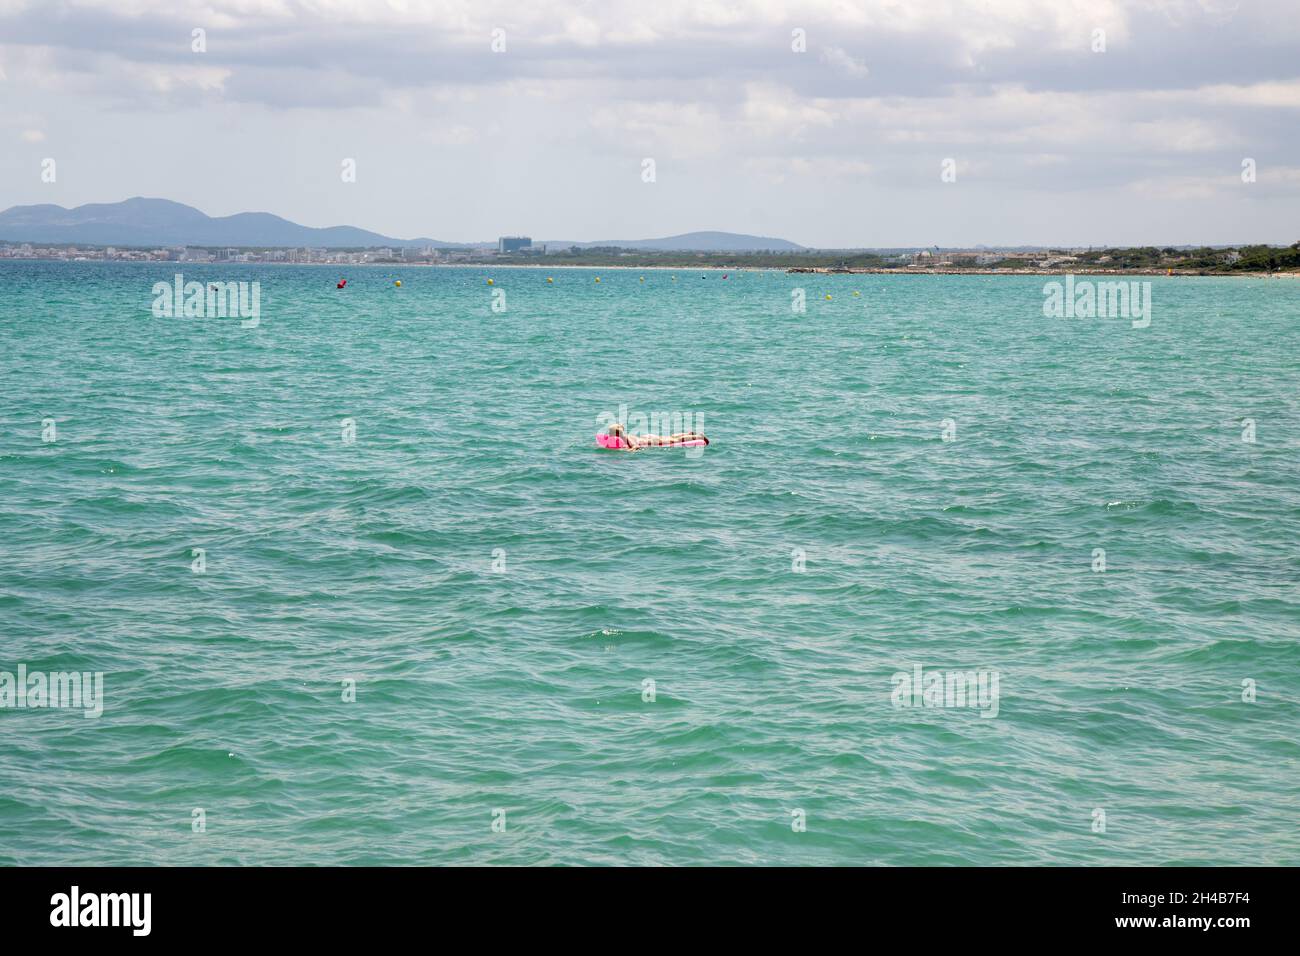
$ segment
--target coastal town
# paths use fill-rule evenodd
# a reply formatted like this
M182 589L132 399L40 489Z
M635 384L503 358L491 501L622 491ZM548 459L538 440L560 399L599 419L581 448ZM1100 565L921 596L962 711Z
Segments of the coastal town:
M418 263L466 262L484 254L485 250L442 250L430 248L383 248L352 250L313 248L174 247L170 248L135 248L115 246L89 246L22 243L0 243L0 259L46 259L70 261L120 261L210 263L219 262L232 263L335 264L357 265L387 263Z
M1293 275L1300 272L1300 241L1289 246L1245 245L1239 247L942 249L735 251L646 250L609 246L576 246L549 247L524 237L501 237L496 244L458 247L417 246L356 248L179 246L151 248L0 241L0 259L137 262L298 264L303 265L522 265L665 268L777 269L808 273L1053 274L1067 271L1164 275L1270 273Z

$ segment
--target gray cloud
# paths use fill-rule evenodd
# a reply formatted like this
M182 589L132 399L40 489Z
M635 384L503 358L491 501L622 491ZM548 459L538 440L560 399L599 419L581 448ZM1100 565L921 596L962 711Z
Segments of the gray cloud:
M222 213L255 206L308 221L344 221L401 235L492 236L503 218L537 233L589 236L710 228L779 233L810 244L893 244L914 229L949 243L1022 239L999 232L1007 215L1034 217L1045 202L1071 209L1050 241L1075 241L1120 222L1138 238L1144 219L1211 239L1217 221L1238 224L1244 207L1259 239L1286 240L1300 200L1300 27L1285 4L1171 0L964 4L813 3L541 3L530 5L450 0L383 5L337 0L308 4L86 2L0 4L0 96L8 114L0 133L15 149L0 154L0 196L12 202L110 200L132 193L165 194ZM384 178L347 191L333 182L340 156L363 156ZM30 173L36 153L65 155L69 175L46 189ZM218 150L179 161L157 148L155 130ZM861 223L848 199L897 213L898 221ZM1235 177L1244 156L1257 158L1262 174L1245 195ZM959 160L959 183L941 189L937 164L948 156ZM635 173L645 155L660 162L660 182L648 188ZM207 29L207 53L190 51L190 30ZM791 30L806 32L807 53L791 50ZM495 27L505 29L506 53L489 48ZM583 200L592 187L604 191L599 211ZM1091 50L1096 29L1106 31L1105 53ZM258 158L223 150L223 142L255 150ZM985 214L948 215L959 202Z

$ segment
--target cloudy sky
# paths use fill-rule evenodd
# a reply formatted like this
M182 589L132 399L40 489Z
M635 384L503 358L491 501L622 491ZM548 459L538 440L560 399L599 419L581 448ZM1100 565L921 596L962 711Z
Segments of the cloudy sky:
M478 240L516 232L552 239L640 238L709 229L756 233L823 247L911 245L1289 243L1300 239L1300 4L1295 0L628 0L166 0L0 0L0 204L111 202L139 194L175 199L216 215L263 209L309 225L351 224L402 237ZM45 158L56 159L57 182L40 181ZM343 161L355 159L356 182L343 182ZM1246 159L1255 161L1255 182L1242 182ZM206 52L195 52L194 30L205 30ZM955 183L941 177L947 159L954 161ZM645 159L654 159L654 182L644 181Z

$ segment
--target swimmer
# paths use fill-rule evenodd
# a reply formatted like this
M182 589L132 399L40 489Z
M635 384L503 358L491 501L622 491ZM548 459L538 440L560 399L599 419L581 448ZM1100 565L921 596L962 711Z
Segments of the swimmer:
M705 435L695 432L684 432L663 436L654 434L636 435L630 435L621 423L613 423L608 426L607 432L611 436L622 440L622 450L636 451L646 447L664 447L683 444L689 441L703 441L707 447L709 441Z

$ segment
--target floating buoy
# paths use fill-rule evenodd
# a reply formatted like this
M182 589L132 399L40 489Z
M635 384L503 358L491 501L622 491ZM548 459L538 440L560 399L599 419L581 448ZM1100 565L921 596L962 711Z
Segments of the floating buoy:
M400 279L395 281L395 286L397 287L401 287L402 283Z
M832 295L828 293L828 294L824 295L826 300L830 300L832 299Z
M595 278L595 282L598 283L602 282L601 281L601 279L599 276Z
M673 282L677 281L677 279L676 275L674 275L671 277Z
M645 279L644 275L640 277L640 282L644 283Z
M554 283L553 282L553 278L549 277L546 280L548 284Z
M859 297L860 296L860 292L855 290L853 293L854 298L855 297Z
M336 286L337 289L342 289L346 286L347 282L346 278L340 278Z
M491 286L492 285L494 284L494 280L492 278L488 278L487 280L487 284Z

